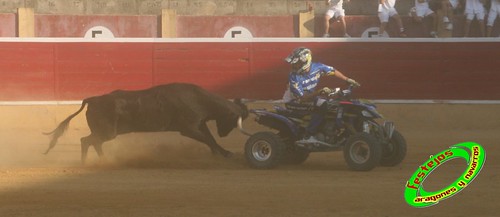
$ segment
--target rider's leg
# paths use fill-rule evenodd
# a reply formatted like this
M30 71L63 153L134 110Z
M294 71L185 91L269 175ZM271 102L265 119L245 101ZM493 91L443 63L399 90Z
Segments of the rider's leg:
M306 129L306 137L313 136L316 134L318 128L322 123L327 112L327 105L326 100L322 99L316 99L315 103L315 107L314 110L311 115L311 120L309 124Z

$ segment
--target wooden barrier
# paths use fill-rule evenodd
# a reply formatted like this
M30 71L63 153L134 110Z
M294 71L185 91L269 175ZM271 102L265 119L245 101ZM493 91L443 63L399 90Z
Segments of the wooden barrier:
M162 16L161 20L162 20L161 24L162 38L173 38L177 37L177 15L175 10L167 9L163 9L162 12Z
M314 37L315 28L315 24L314 19L315 15L313 10L309 10L311 11L301 11L299 14L299 37Z
M34 37L35 35L35 16L34 9L32 8L19 8L18 11L17 15L18 27L17 25L18 33L18 37Z

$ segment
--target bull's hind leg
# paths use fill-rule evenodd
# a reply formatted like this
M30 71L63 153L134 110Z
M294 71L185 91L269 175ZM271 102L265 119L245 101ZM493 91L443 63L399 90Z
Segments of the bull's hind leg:
M188 130L181 131L181 134L188 137L196 140L200 142L204 143L209 146L213 154L219 153L225 157L231 157L232 153L226 150L219 145L218 145L216 141L210 132L206 124L207 123L201 122L197 127L193 127Z
M88 150L90 145L93 145L96 151L100 158L101 158L105 155L103 155L102 146L103 142L101 139L97 138L92 134L84 138L83 136L81 139L81 160L82 164L85 164L87 158Z
M89 142L91 136L86 136L88 137L82 137L81 140L81 160L82 164L86 164L85 163L87 157L88 149L91 144L90 141Z

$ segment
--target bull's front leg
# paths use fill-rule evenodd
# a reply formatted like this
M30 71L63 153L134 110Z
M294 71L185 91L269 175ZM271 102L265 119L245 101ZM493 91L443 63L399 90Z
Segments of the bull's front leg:
M234 154L229 151L226 150L219 145L211 134L208 128L205 123L202 123L197 126L199 127L189 128L181 131L180 133L185 136L196 140L200 142L204 143L209 146L213 154L217 154L218 153L227 158L231 157Z
M200 127L201 132L205 135L204 136L207 140L205 143L209 145L212 149L216 149L221 155L227 158L232 157L233 155L233 153L222 148L216 141L210 132L210 131L207 126L206 123L202 123Z

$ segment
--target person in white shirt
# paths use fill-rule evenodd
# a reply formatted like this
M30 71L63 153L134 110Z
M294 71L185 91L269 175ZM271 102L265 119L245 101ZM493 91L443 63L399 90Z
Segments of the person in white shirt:
M394 6L395 6L396 0L379 0L378 11L378 16L381 23L380 25L379 32L379 37L382 37L384 33L389 20L391 17L395 19L399 28L399 36L402 37L406 37L402 21L399 15Z
M496 19L500 14L500 0L491 0L491 6L487 22L487 37L491 37L493 26Z
M325 0L326 3L329 7L325 14L325 18L324 23L325 21L325 31L323 37L330 37L330 21L333 17L334 18L341 24L341 35L344 37L350 37L346 32L345 11L343 8L343 0ZM347 3L350 0L346 0Z
M437 28L438 22L437 17L433 10L430 9L428 0L415 0L415 7L411 8L410 13L410 15L416 22L421 23L425 17L430 17L433 19L433 23L432 30L430 33L431 37L433 37L437 38Z
M464 29L464 33L465 31L464 37L468 37L470 32L470 26L474 18L478 20L480 31L481 37L485 37L485 28L484 21L485 15L484 0L466 0L465 5L465 12L466 19Z

